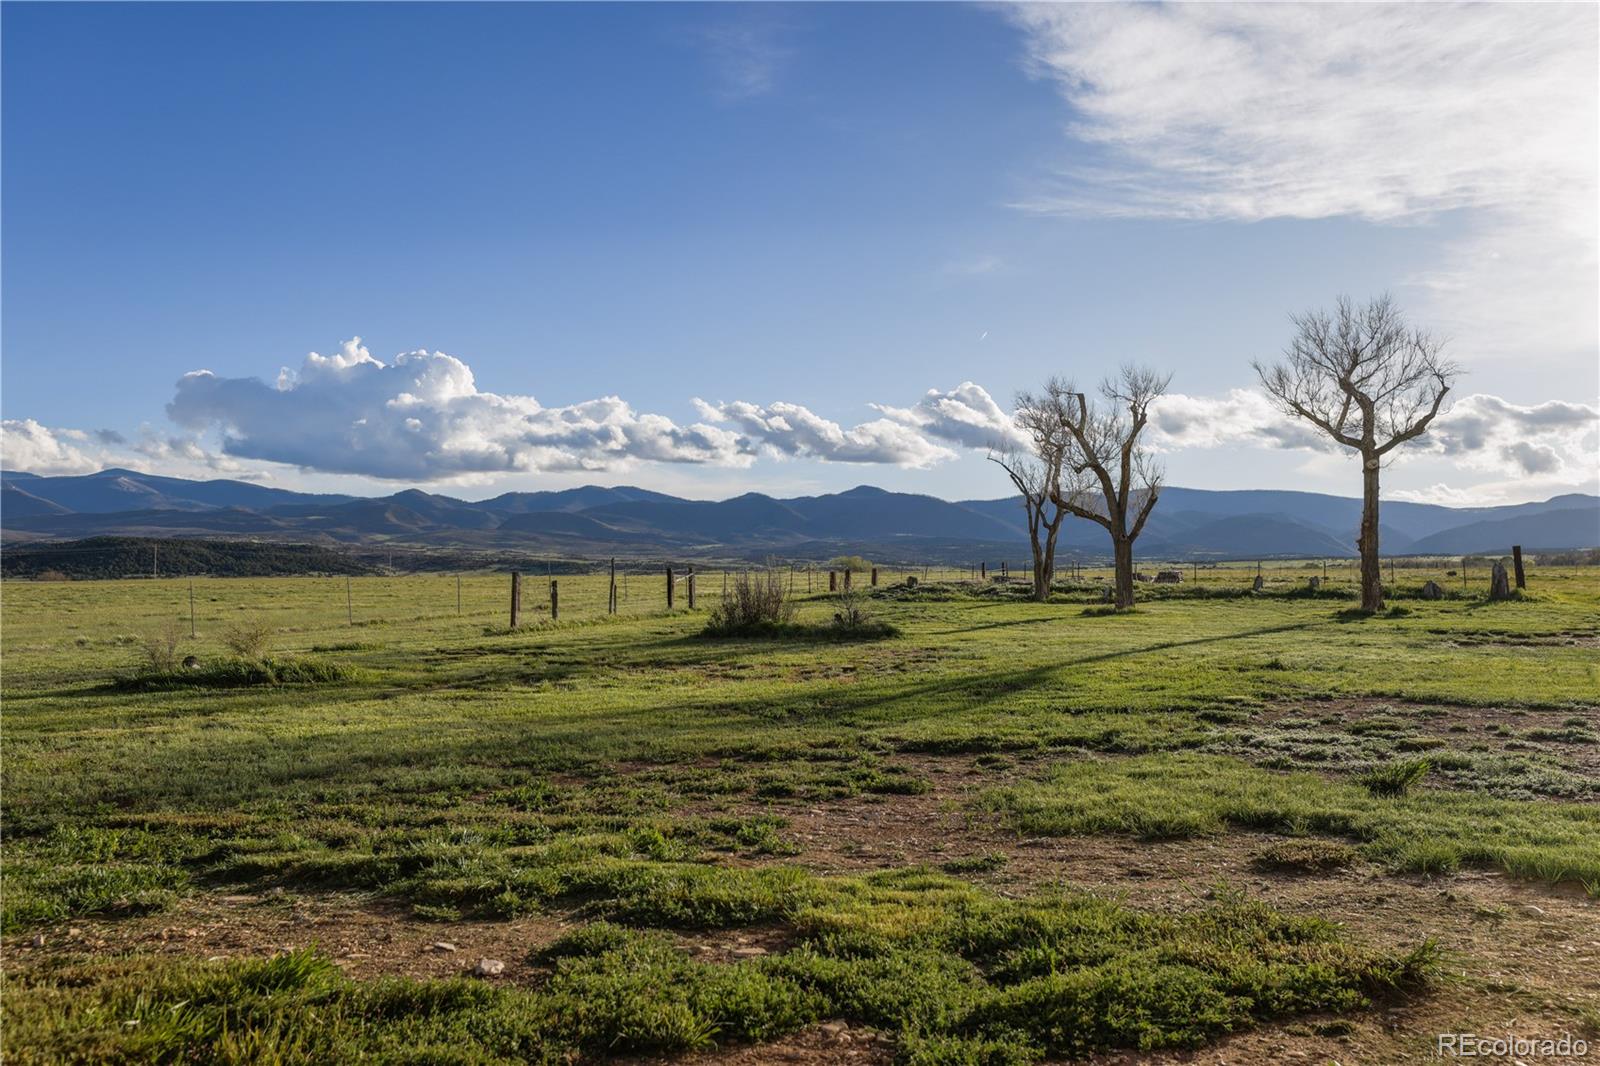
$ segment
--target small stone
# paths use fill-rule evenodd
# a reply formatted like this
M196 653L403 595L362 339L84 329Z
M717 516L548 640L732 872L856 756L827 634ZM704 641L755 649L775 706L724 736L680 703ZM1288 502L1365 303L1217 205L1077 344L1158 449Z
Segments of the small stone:
M37 948L41 948L45 946L46 940L44 934L40 933L34 935L31 940L32 947Z
M81 935L81 929L78 927L69 927L66 935L70 938L74 938Z
M1523 904L1523 909L1527 914L1535 916L1541 916L1545 914L1545 910L1533 904Z
M475 976L482 977L492 977L501 975L504 971L505 965L503 961L497 959L483 958L477 962L472 971Z
M436 942L431 945L429 950L439 953L452 953L458 950L457 946L453 943L441 941L442 942Z
M764 956L768 954L767 949L756 945L751 945L747 946L739 946L732 949L731 954L736 957L740 957L744 958L753 957Z
M846 1028L845 1023L839 1022L827 1022L819 1025L819 1032L823 1035L831 1039L839 1039L844 1035Z

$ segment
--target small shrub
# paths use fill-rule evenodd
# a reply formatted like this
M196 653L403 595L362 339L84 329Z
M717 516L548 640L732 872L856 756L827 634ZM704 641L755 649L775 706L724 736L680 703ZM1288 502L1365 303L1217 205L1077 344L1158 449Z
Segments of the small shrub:
M1405 795L1428 774L1433 764L1429 757L1397 761L1369 770L1359 776L1358 780L1372 795L1393 797Z
M833 625L846 630L855 630L863 628L872 623L873 617L867 606L866 599L862 593L857 590L847 590L838 596L838 607L833 618Z
M270 650L274 635L273 628L258 619L248 619L232 623L225 627L220 638L224 646L240 659L258 660L264 658Z
M757 574L746 573L739 575L712 610L705 629L706 635L725 636L739 635L765 627L784 626L793 620L795 606L788 598L784 582L777 571L769 569Z
M179 665L178 650L182 640L181 630L175 620L170 620L139 635L137 641L143 667L146 672L157 674L175 673Z

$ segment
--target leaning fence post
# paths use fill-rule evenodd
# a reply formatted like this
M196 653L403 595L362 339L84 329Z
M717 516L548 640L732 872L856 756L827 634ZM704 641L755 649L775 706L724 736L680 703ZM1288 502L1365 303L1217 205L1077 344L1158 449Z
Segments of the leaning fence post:
M520 624L520 572L513 570L511 574L510 601L510 629L516 629Z
M1521 545L1514 545L1512 549L1516 587L1521 590L1526 588L1525 572Z
M669 610L673 609L675 596L673 569L667 566L665 573L666 577L666 605Z

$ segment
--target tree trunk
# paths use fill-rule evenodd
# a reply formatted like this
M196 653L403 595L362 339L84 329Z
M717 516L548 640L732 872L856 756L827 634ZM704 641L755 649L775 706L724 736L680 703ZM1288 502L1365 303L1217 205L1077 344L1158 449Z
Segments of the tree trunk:
M1046 525L1043 529L1044 541L1042 547L1036 541L1034 555L1034 576L1033 599L1038 602L1048 602L1053 581L1055 544L1059 527L1051 528Z
M1360 556L1361 610L1368 612L1382 611L1383 603L1379 541L1379 481L1380 461L1377 456L1363 453L1363 510L1358 542Z
M1114 602L1116 610L1124 610L1134 607L1133 553L1133 544L1131 540L1114 538L1115 590L1115 598Z

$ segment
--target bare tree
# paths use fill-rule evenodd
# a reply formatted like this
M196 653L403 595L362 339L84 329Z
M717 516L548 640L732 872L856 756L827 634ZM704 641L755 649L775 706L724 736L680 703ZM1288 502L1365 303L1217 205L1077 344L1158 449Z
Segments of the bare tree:
M1439 412L1458 370L1441 357L1444 342L1412 326L1386 294L1359 308L1348 297L1340 297L1333 313L1313 311L1290 317L1296 332L1281 361L1273 364L1253 363L1265 389L1285 412L1311 422L1335 441L1360 453L1363 473L1363 510L1358 539L1363 610L1371 612L1383 608L1379 547L1379 476L1384 456L1403 443L1421 435Z
M1150 404L1165 393L1171 377L1146 368L1125 364L1116 376L1103 380L1095 403L1068 383L1054 378L1044 387L1051 411L1067 442L1061 481L1052 500L1072 514L1103 526L1112 539L1115 571L1115 606L1120 611L1134 605L1133 547L1157 501L1162 484L1162 472L1148 448L1138 441L1147 424Z
M1060 529L1069 512L1065 505L1056 501L1060 493L1062 467L1068 446L1068 439L1061 425L1052 398L1023 392L1016 396L1015 421L1029 443L1025 445L1013 440L992 447L988 457L1005 471L1020 495L1025 510L1033 559L1033 598L1040 603L1048 600L1054 575L1056 545Z

